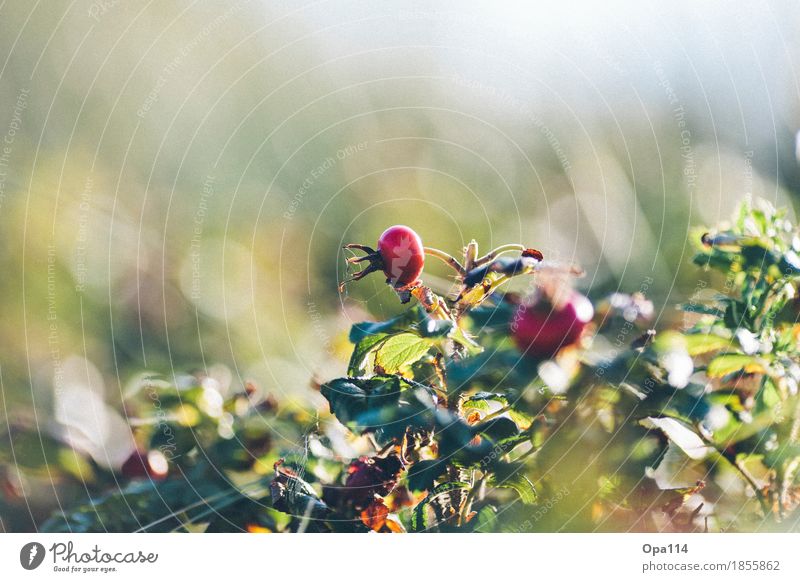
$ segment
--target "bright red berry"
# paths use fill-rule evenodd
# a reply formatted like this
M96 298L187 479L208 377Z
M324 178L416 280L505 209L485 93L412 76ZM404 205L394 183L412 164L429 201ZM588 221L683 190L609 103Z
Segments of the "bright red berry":
M358 281L373 272L383 271L389 284L399 291L407 291L409 287L417 283L423 269L425 252L422 241L418 234L407 226L396 225L385 230L379 238L377 251L366 245L354 243L348 244L342 248L360 250L368 254L360 257L353 257L346 259L349 264L366 262L367 266L340 284L340 290L344 289L344 284L349 281Z
M389 228L383 232L379 238L377 251L382 261L382 269L389 283L396 287L403 287L413 283L417 280L422 272L424 264L424 249L422 241L419 235L409 227L401 225L397 225Z
M547 302L540 302L531 306L521 305L516 311L512 325L512 336L517 346L524 354L538 358L551 358L562 348L576 343L580 338L586 326L592 319L594 311L589 299L577 292L571 291L567 299L556 308Z

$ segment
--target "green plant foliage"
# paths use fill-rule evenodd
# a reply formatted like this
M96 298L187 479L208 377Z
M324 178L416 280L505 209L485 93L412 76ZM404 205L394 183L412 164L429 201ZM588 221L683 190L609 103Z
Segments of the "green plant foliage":
M618 294L595 302L595 321L551 357L524 355L514 334L526 297L502 289L515 276L534 282L534 302L547 300L554 287L571 294L575 269L540 262L519 245L506 245L480 263L475 243L468 245L462 258L447 262L456 270L455 292L442 298L420 282L395 290L409 309L392 319L357 323L350 330L351 353L346 376L325 381L318 387L330 414L321 418L273 401L259 391L221 396L201 376L179 387L154 377L126 395L126 408L136 420L137 448L163 453L166 474L128 475L101 465L54 435L42 440L31 432L16 429L10 436L22 457L18 465L30 475L45 471L49 458L61 459L64 484L81 482L91 487L82 503L51 516L43 526L46 531L313 531L328 532L621 530L674 531L796 529L800 523L800 336L795 299L800 272L800 237L783 213L762 202L742 204L732 222L712 232L696 232L695 274L708 278L708 293L682 303L674 313L685 325L652 330L647 314L653 311L644 296ZM595 347L614 344L611 356ZM335 440L353 451L343 456Z

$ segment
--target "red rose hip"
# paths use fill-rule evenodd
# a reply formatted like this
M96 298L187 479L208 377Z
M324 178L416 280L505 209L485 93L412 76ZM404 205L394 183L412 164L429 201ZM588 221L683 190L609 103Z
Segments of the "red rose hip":
M516 311L512 326L512 336L520 351L529 356L539 358L551 358L562 348L576 343L580 339L582 332L595 314L592 305L588 298L573 290L566 299L556 308L548 302L542 302L529 306L521 305Z
M422 241L418 234L407 226L397 225L389 228L382 233L378 241L378 251L383 265L382 269L389 283L396 287L403 287L413 283L419 278L424 266L424 250Z
M384 231L379 238L377 251L365 245L352 243L344 246L345 249L356 249L368 253L361 257L353 257L346 260L351 264L367 262L367 266L349 279L342 282L340 290L347 281L358 281L374 271L383 271L389 284L398 290L405 290L416 283L423 269L425 252L422 241L418 234L409 227L401 225L395 225Z

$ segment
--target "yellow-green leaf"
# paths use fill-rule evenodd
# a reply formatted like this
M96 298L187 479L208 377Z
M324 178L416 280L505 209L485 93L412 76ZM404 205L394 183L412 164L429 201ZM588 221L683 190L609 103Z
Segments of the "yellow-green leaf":
M765 369L762 363L757 357L741 354L725 354L715 357L709 364L706 372L709 378L720 378L729 374L741 371L748 373L763 373Z
M723 349L730 347L731 339L712 334L689 334L684 336L686 344L686 348L689 355L694 356L703 354Z
M387 338L376 351L375 360L375 367L380 369L383 373L390 374L397 373L402 368L417 361L427 353L432 345L432 341L426 338L422 338L413 333L401 333Z

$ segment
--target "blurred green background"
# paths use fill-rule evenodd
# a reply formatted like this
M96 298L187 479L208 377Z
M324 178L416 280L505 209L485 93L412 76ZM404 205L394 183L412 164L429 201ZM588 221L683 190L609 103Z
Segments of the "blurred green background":
M695 290L698 272L689 265L688 229L727 218L738 200L750 194L793 207L800 180L796 159L800 5L794 2L695 2L551 3L255 1L137 2L109 0L28 2L13 0L0 4L0 416L0 433L15 424L46 427L60 423L58 397L79 383L115 410L131 382L148 370L174 378L191 371L212 369L226 390L236 391L250 380L285 404L315 413L327 407L310 382L344 372L349 322L387 316L400 308L378 276L338 294L337 283L345 274L340 246L348 241L373 244L382 230L394 223L410 224L428 244L455 253L473 237L485 249L509 241L540 248L548 258L579 263L588 271L580 286L593 298L617 289L636 291L646 282L663 324L675 317L669 308ZM446 268L430 265L431 282L446 287Z

